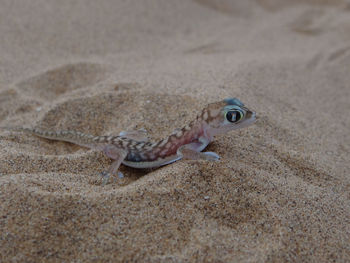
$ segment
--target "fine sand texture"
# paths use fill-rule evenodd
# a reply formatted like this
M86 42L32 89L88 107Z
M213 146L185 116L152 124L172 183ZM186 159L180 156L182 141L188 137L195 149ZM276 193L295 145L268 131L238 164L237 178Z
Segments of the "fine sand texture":
M236 97L257 113L257 122L252 126L217 137L206 149L222 156L219 162L181 161L156 169L140 170L121 166L124 178L102 187L99 174L110 166L111 160L101 153L68 143L48 140L17 132L0 130L0 262L350 262L350 2L339 0L183 0L169 1L161 0L123 1L103 0L49 1L45 0L23 1L2 0L0 10L0 126L36 127L52 130L73 130L95 135L115 135L122 131L146 128L154 142L190 122L205 105L228 97Z

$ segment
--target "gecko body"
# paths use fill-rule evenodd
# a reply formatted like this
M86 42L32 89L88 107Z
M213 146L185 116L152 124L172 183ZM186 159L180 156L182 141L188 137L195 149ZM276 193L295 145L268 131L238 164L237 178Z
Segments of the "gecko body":
M229 98L222 101L209 104L197 117L197 118L181 129L176 130L169 136L157 142L152 143L148 139L146 131L142 130L127 132L122 132L117 136L95 136L73 131L44 131L39 129L23 128L2 128L30 133L43 138L70 142L75 144L104 152L109 157L113 160L112 164L108 171L104 173L105 178L108 182L110 175L116 174L120 164L136 168L152 168L157 167L171 163L181 159L206 160L210 161L219 159L218 154L211 152L201 152L213 139L215 135L227 133L228 131L245 127L255 122L255 113L244 106L242 102L236 98ZM119 172L120 177L123 175Z

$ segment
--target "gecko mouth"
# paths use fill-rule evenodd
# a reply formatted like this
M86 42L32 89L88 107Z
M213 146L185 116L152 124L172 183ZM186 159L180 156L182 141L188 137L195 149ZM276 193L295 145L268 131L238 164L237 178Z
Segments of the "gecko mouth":
M255 123L256 120L256 113L254 112L252 112L252 117L251 117Z

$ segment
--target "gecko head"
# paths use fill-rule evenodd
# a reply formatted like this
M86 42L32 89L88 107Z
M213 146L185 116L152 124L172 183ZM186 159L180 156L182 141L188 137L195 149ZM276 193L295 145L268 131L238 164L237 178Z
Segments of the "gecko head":
M252 124L256 121L255 113L247 108L239 99L235 98L228 98L217 103L209 104L208 107L202 112L202 117L208 125L207 130L211 136L218 134L222 134L232 130L243 128L248 126Z

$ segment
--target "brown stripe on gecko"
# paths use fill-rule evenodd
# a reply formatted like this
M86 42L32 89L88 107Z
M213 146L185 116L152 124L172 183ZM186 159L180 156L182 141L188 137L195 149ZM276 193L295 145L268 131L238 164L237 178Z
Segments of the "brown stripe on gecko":
M208 123L209 123L218 117L221 112L221 108L227 105L228 104L224 101L220 101L218 102L212 103L207 106L203 111L207 111L209 116L208 117L206 121Z
M145 143L143 142L137 142L135 145L135 149L139 151L143 150L143 149L145 145Z

